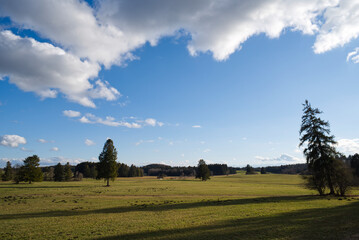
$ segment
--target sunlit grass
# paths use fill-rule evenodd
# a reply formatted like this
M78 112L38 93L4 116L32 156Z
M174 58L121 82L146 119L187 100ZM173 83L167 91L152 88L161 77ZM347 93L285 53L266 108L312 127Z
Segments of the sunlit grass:
M160 239L231 239L235 238L248 239L286 239L319 238L328 239L349 238L358 233L359 211L359 202L356 197L340 198L315 196L315 192L303 188L301 177L294 175L253 175L235 174L237 175L212 177L210 181L204 182L190 178L168 178L161 180L152 177L136 178L120 178L111 183L111 187L105 187L105 182L87 179L81 182L46 182L27 184L0 183L0 219L1 223L0 239ZM351 194L359 194L358 190L354 189Z

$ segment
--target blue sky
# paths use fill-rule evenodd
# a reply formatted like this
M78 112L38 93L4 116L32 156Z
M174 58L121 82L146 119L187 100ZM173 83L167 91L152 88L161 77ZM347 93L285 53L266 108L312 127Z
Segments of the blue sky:
M208 2L169 2L153 1L132 3L109 1L90 3L79 1L22 1L22 8L7 2L0 10L0 49L3 54L0 58L0 137L0 163L3 167L8 159L15 164L31 154L40 155L42 166L68 162L74 164L84 161L96 161L107 138L113 139L118 151L118 161L128 164L144 165L151 163L163 163L171 165L196 165L201 158L210 163L226 163L231 166L244 166L248 164L259 166L298 163L306 161L298 147L302 105L306 98L315 106L324 111L323 118L330 121L332 131L338 142L338 149L346 154L359 153L358 104L358 77L357 52L359 27L352 25L358 20L359 4L354 1L319 1L313 6L306 1L308 8L298 10L286 1L258 1L248 7L245 3L236 5L215 6L208 10ZM199 16L197 20L191 20L189 11L194 9ZM349 16L347 20L333 21L344 12ZM268 19L256 18L248 13L262 13ZM278 16L280 12L293 12L289 18ZM252 16L240 18L234 14L241 12ZM66 13L50 14L61 7ZM217 19L205 18L209 10ZM268 5L274 6L275 13L270 12ZM89 20L83 21L76 16L84 16ZM207 22L214 21L208 30Z

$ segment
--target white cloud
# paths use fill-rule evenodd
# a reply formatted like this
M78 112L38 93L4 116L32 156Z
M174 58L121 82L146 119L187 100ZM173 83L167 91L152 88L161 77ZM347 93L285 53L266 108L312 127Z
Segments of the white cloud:
M40 158L40 166L53 166L59 163L60 163L63 165L67 163L68 161L70 164L71 165L76 165L82 162L88 161L92 159L71 158L69 158L61 156L56 156L58 157L44 158Z
M255 156L255 159L260 161L260 165L266 164L267 165L277 165L288 164L305 163L305 160L287 154L283 154L278 157L269 157Z
M54 147L49 150L54 151L56 152L60 150L59 149L58 147Z
M25 138L18 135L4 135L0 137L0 145L6 146L9 147L13 147L13 148L17 147L21 144L26 144L27 142Z
M11 164L13 168L16 165L21 165L23 164L23 160L25 159L15 158L0 158L0 168L1 168L5 167L7 162L9 161Z
M63 113L65 116L73 118L73 117L77 117L81 116L81 113L77 111L69 110L64 110Z
M151 118L148 118L142 121L143 120L137 120L138 123L142 123L144 125L156 127L154 126L160 126L160 127L164 125L164 123L162 122L160 122L155 119Z
M9 81L15 84L24 91L29 92L34 92L42 98L56 98L59 91L63 93L68 99L88 107L95 107L92 98L104 98L107 100L113 100L119 95L118 91L97 80L94 87L88 80L96 77L101 67L97 64L86 61L82 61L76 56L66 52L62 49L54 46L48 43L42 43L30 38L22 38L8 31L0 31L0 64L0 73L9 76ZM103 96L102 92L110 93L107 97Z
M339 140L338 141L338 150L346 154L352 154L359 153L359 139L341 139Z
M116 120L114 117L109 116L105 117L105 119L98 117L93 114L89 113L86 114L78 120L82 123L93 124L100 124L114 127L118 127L120 126L130 128L140 128L144 126L161 126L157 120L151 118L149 122L148 119L144 120L136 120L135 122L121 121Z
M199 125L193 125L192 128L201 128L201 126Z
M47 143L48 141L44 139L38 139L38 142L43 143Z
M359 33L359 1L355 0L342 0L336 2L339 3L327 8L323 15L324 23L320 28L319 33L316 38L316 41L313 47L315 53L322 53L343 45L358 37Z
M211 151L211 149L207 149L203 150L203 153L207 153Z
M166 0L148 1L135 1L101 0L93 9L84 1L17 0L1 2L0 16L9 16L16 27L22 29L30 29L38 33L42 39L47 39L52 44L37 41L31 38L22 38L8 31L0 31L0 79L9 76L9 82L16 84L21 90L34 92L43 98L55 98L60 92L70 100L88 107L95 107L93 100L99 98L111 101L121 96L117 89L110 87L107 82L96 79L102 66L108 69L113 65L125 65L126 61L136 59L132 52L148 42L153 46L164 36L189 36L187 46L189 53L194 56L200 53L212 53L214 59L220 61L225 60L236 51L240 50L244 42L254 35L264 34L270 38L278 38L285 30L298 31L304 34L316 34L316 40L313 48L315 53L322 53L343 45L358 37L359 33L359 2L355 0L247 0L240 1L234 0L221 1L213 0L193 0L170 1Z
M95 145L95 142L91 141L93 140L87 139L86 138L85 143L88 147L89 146Z
M347 57L346 61L347 59L347 62L351 60L354 63L359 63L359 48L355 48L355 50L349 53L348 53Z
M135 143L136 147L137 146L144 143L152 143L155 141L153 140L142 140L142 139Z
M24 147L21 147L21 150L25 152L33 152L33 150L28 149Z

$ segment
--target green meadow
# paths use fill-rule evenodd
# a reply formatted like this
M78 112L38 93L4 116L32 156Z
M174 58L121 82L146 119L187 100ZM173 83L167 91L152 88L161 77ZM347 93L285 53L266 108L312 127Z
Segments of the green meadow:
M0 182L0 239L359 239L359 205L359 188L354 188L346 198L323 196L317 196L316 192L305 189L299 175L245 175L240 173L235 175L214 177L205 182L191 178L167 178L163 180L149 177L135 178L117 178L108 188L103 181L86 179L79 182L42 182L31 184L16 184L8 182Z

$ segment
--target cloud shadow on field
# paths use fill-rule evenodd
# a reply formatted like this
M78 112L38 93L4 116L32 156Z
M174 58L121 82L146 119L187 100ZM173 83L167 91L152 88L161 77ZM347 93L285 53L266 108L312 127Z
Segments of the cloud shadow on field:
M105 208L90 210L70 210L52 211L42 212L28 213L6 214L0 214L0 220L20 219L27 218L41 218L52 217L73 216L77 216L95 214L101 214L122 213L136 211L150 212L157 211L164 211L195 208L211 206L229 206L250 204L273 203L286 203L302 201L307 201L321 199L317 196L310 196L304 195L302 196L293 196L271 197L245 198L238 199L218 200L207 200L203 199L202 201L181 203L155 203L145 204L130 206L122 206L109 208Z
M131 239L161 239L165 240L169 239L173 240L194 239L359 239L359 200L347 205L330 208L322 208L301 210L279 214L272 216L261 216L216 222L212 224L176 229L170 229L117 235L115 236L95 237L92 239L100 240Z

